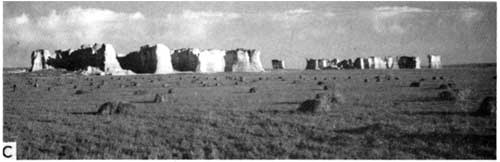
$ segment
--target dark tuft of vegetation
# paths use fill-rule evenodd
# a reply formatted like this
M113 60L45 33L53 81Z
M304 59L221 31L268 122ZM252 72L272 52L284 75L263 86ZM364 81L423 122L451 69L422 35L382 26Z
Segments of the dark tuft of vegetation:
M164 102L168 99L166 99L166 95L162 94L156 94L154 99L153 102L158 103Z
M256 93L257 91L256 87L253 87L249 89L249 93Z
M317 94L315 98L316 99L310 99L303 102L302 102L297 110L298 112L309 113L330 112L330 107L328 99L328 95L324 94Z
M442 91L438 93L438 98L441 100L447 100L452 101L457 100L457 96L455 92L448 90L444 91Z
M446 84L443 84L439 85L440 86L436 89L449 89L450 87Z
M80 94L89 93L86 91L82 90L78 90L74 93L78 95Z
M148 91L146 90L137 90L132 93L135 95L143 95L148 94Z
M116 101L112 102L107 102L101 105L95 114L102 115L122 114L130 114L132 110L136 109L136 106L130 103L121 101Z
M474 115L485 116L497 115L496 114L496 98L492 96L488 96L484 98L480 104L478 109L474 112Z
M410 87L420 87L421 83L419 82L411 82L410 85Z

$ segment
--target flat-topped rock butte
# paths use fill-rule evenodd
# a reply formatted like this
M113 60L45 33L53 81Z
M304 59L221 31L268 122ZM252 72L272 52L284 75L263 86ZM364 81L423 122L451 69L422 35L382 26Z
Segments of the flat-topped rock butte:
M100 44L96 43L93 45L83 45L78 49L56 50L53 56L48 50L40 49L33 51L31 59L32 66L29 71L35 71L56 68L64 69L72 71L79 70L83 70L86 75L96 74L103 75L120 75L143 74L166 74L180 72L193 72L204 73L227 72L263 72L264 69L260 60L260 51L253 49L247 49L239 48L232 50L210 49L206 50L202 50L195 48L185 48L173 50L162 44L148 45L141 46L139 50L131 52L127 54L118 54L111 44Z

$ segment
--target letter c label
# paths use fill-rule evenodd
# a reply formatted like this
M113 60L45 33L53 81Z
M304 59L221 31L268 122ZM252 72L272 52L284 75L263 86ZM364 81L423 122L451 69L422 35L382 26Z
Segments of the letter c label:
M7 158L11 158L13 156L9 154L9 155L6 154L6 150L8 149L12 149L12 146L5 146L3 149L3 156Z

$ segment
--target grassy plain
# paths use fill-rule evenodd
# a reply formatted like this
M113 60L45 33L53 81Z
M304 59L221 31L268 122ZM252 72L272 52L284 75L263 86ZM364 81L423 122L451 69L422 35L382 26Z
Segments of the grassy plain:
M305 71L294 70L259 73L239 73L148 75L122 76L84 76L60 71L8 74L3 74L4 141L17 141L17 159L233 159L446 159L496 159L496 116L485 117L473 116L468 113L477 109L480 101L486 96L496 96L496 67L453 67L437 70L428 69L414 70L379 70ZM317 84L319 80L332 87L345 97L345 102L334 106L330 113L307 114L295 112L301 102L314 97L316 93L326 91ZM90 115L103 103L116 100L129 101L137 107L131 115ZM437 98L439 84L454 82L458 89L469 89L472 93L463 101L445 101ZM151 103L156 93L166 93L170 88L174 92L167 95L167 101L162 103ZM418 81L424 78L420 87L408 87L412 81ZM256 93L247 93L251 87L256 87ZM375 76L381 76L381 81L376 83ZM83 90L83 94L76 94L76 90ZM384 79L386 75L391 76L391 80ZM237 81L241 75L245 81ZM16 91L11 88L15 83Z

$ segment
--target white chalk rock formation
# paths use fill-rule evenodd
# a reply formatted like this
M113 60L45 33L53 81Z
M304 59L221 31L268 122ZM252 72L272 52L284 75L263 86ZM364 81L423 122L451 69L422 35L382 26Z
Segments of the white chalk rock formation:
M184 48L176 50L172 53L172 65L175 70L180 71L188 71L204 73L227 72L260 72L264 71L264 70L260 61L260 52L255 50L238 49L226 51L217 49L201 50L193 48Z
M373 57L374 63L374 69L386 69L387 65L385 60L380 57Z
M319 70L318 61L319 60L313 59L306 59L306 68L304 69L309 70Z
M226 63L224 58L226 54L226 51L222 50L215 49L211 49L209 50L205 50L201 51L198 55L198 61L199 61L198 65L196 69L196 72L207 73L224 72Z
M420 61L419 57L413 56L399 56L397 59L397 64L398 68L403 69L420 69Z
M359 57L355 59L354 64L354 68L361 69L365 69L365 62L364 62L365 60L363 58Z
M260 51L259 51L252 49L236 49L234 50L230 50L226 52L226 58L225 56L226 66L225 71L228 72L261 72L265 71L260 60Z
M393 65L395 64L394 59L392 56L387 56L385 59L387 65L387 69L392 69L396 66Z
M35 71L47 69L53 69L53 67L47 64L48 60L52 57L49 51L44 49L40 49L33 51L31 55L31 61L32 67L31 65L30 71Z
M441 56L439 55L428 55L429 64L429 68L434 69L440 69L441 67Z
M117 54L115 50L111 44L102 44L100 49L98 51L98 55L102 55L104 56L104 60L103 61L104 65L103 70L104 68L104 73L108 75L122 75L123 73L127 73L126 70L123 70L120 65L117 59Z
M374 61L375 57L372 56L367 59L368 61L368 68L366 69L375 69L375 59Z
M101 75L115 75L124 72L119 63L117 59L117 54L114 48L111 44L100 44L96 43L92 45L81 45L79 49L73 50L70 49L66 50L56 50L55 52L56 56L50 56L47 61L47 64L56 68L61 68L74 71L81 70L83 74L88 75L98 74Z
M318 59L318 65L320 69L324 69L328 67L328 60L324 59Z
M189 71L196 72L200 64L199 54L202 52L199 49L195 48L181 48L183 49L178 49L173 52L171 56L171 63L173 67L174 70L179 71Z
M273 69L284 69L285 67L285 62L282 60L274 59L271 61Z
M135 51L123 56L118 57L118 60L122 68L125 69L130 70L135 73L145 73L160 74L164 74L173 73L174 71L172 66L170 49L166 46L162 44L157 44L153 46L147 45L141 46L139 51Z
M162 44L157 44L151 48L154 48L152 49L156 55L158 60L157 62L155 74L164 74L173 73L174 71L171 62L171 54L170 49L166 46Z

